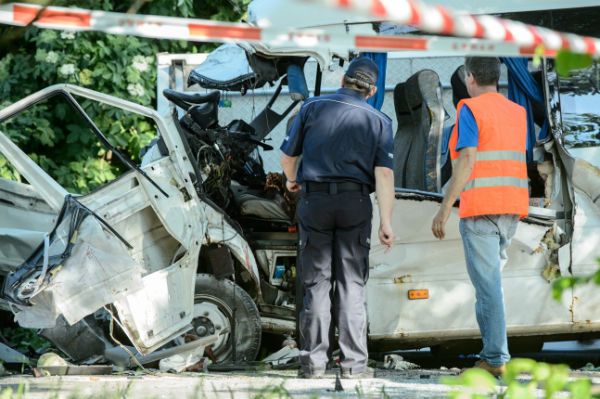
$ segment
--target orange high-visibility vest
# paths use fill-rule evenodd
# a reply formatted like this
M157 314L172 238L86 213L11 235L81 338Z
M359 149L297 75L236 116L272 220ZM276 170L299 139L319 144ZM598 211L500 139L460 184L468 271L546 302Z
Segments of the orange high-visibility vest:
M512 214L524 217L528 214L529 200L526 160L526 145L527 125L525 109L509 100L499 93L487 93L476 97L459 101L456 121L449 143L450 155L454 165L459 154L456 150L458 138L458 117L463 104L467 105L475 118L478 129L478 142L475 166L467 184L460 196L460 217L464 218L485 215Z

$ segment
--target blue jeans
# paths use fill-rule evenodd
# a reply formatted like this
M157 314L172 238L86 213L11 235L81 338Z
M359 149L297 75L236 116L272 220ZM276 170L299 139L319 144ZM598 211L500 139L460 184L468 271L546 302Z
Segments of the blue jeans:
M483 342L483 348L479 357L492 365L499 366L511 360L508 350L501 272L507 260L507 255L506 251L516 231L518 223L518 216L512 215L488 215L461 219L460 224L460 231L463 241L467 270L476 292L476 302L475 311Z

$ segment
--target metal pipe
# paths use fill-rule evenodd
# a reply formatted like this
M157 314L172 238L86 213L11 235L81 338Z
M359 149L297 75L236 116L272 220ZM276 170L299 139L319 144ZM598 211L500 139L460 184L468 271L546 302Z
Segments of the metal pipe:
M296 330L296 324L294 320L277 319L277 318L261 316L261 327L263 332L267 332L281 334L293 332Z
M316 74L315 87L314 92L314 96L319 96L321 93L322 76L322 72L319 64L317 62Z

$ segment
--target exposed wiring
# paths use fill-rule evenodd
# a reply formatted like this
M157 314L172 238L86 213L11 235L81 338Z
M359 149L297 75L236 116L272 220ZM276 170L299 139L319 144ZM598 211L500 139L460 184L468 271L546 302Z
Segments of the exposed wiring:
M31 298L38 294L41 290L41 288L47 273L49 262L49 245L50 247L49 233L44 233L43 265L42 270L38 279L37 278L36 287L28 298Z
M114 329L113 321L115 322L125 331L123 325L117 320L112 312L105 306L104 307L105 311L110 315L111 319L109 326L109 335L112 340L118 345L128 354L135 364L145 372L152 374L156 374L153 372L151 372L147 369L140 363L135 355L124 345L120 341L114 337L113 333Z

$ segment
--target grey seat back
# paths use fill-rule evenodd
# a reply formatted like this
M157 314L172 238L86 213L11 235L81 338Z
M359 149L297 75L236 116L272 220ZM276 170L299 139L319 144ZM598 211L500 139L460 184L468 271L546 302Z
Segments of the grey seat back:
M394 99L398 128L394 139L395 179L396 187L420 190L432 192L441 192L441 174L440 155L442 140L442 133L445 114L442 98L442 91L439 77L435 71L429 70L422 70L410 77L406 82L398 84L394 91Z
M441 162L442 166L442 187L451 178L452 172L452 167L450 155L449 143L452 131L457 120L454 120L452 124L448 124L444 129L443 136ZM460 100L470 98L465 81L465 74L464 65L460 65L452 75L450 80L452 89L453 101L454 106L456 109Z

